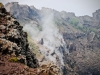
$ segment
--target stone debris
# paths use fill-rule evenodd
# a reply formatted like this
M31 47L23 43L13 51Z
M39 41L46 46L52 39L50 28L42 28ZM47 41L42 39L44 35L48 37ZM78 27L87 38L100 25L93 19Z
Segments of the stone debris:
M58 67L53 64L49 64L47 65L43 64L43 66L42 64L38 70L39 74L40 75L61 75L60 70L61 69L57 68Z

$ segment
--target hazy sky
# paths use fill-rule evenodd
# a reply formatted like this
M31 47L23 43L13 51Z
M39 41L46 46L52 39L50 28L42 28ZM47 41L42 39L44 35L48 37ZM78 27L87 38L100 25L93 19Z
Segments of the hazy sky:
M41 9L41 7L45 7L54 9L59 11L63 11L63 10L67 12L73 12L76 14L74 15L80 16L84 15L88 15L92 16L92 13L96 11L98 9L100 9L100 0L1 0L3 1L0 0L0 1L4 3L4 4L8 2L15 2L15 1L20 3L18 4L21 4L34 5L36 8Z

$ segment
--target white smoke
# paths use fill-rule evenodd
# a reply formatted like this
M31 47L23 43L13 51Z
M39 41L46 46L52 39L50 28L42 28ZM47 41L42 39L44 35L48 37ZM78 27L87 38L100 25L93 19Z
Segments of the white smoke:
M59 48L60 46L64 47L65 51L66 49L66 45L64 41L63 36L60 34L59 29L55 23L54 20L54 15L51 9L42 9L42 13L41 14L42 18L41 23L42 31L38 31L40 30L35 26L31 25L26 25L24 26L24 30L28 32L32 38L38 42L42 39L43 39L43 43L44 41L43 46L48 49L49 49L49 52L47 52L44 50L40 49L43 54L48 58L55 63L57 63L58 62L56 58L57 57L55 57L50 54L55 53L57 55L60 61L61 65L64 65L63 60L63 51L60 51ZM47 55L49 56L46 56Z

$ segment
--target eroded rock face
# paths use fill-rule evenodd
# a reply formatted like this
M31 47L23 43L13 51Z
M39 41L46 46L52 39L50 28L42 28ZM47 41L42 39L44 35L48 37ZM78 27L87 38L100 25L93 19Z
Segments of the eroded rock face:
M93 17L98 20L100 20L100 9L98 10L94 13L93 12Z
M21 5L21 6L17 3L19 2L12 2L10 6L9 4L11 3L6 4L5 6L7 7L7 11L11 13L13 15L15 16L13 17L20 18L18 19L25 21L23 22L27 21L27 17L33 20L33 19L36 20L34 19L38 17L39 18L37 11L38 11L34 6L30 6L30 7L27 5ZM13 11L14 9L14 13ZM15 11L15 9L16 9L16 10ZM34 10L33 11L33 9L34 9ZM26 10L27 10L27 11L26 12ZM20 11L20 12L19 13L19 11ZM24 14L23 15L23 13L24 13ZM20 15L20 16L19 17L19 15ZM34 17L34 15L35 15L35 16Z
M29 49L29 44L27 38L27 33L22 30L23 27L18 23L20 22L15 21L17 20L13 18L10 14L10 13L7 12L3 5L4 4L0 4L1 5L0 8L0 51L1 55L5 55L4 54L13 56L18 58L19 62L21 62L32 68L35 68L39 66L38 61L35 57L35 54L31 52L30 47Z
M94 36L96 35L94 34L96 33L92 32L88 34L82 34L78 35L70 33L68 34L69 33L64 34L64 38L67 44L67 49L69 49L69 53L70 53L69 55L65 54L64 53L65 58L64 56L64 61L66 65L63 71L64 71L64 75L99 75L100 73L100 65L99 67L100 63L100 59L99 61L100 58L99 53L100 55L100 50L98 45L99 45L98 41L97 40ZM75 36L74 37L74 38L71 37Z

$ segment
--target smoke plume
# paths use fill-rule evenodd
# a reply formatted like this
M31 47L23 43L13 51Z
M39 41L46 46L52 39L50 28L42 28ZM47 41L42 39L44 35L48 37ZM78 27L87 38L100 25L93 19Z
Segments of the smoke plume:
M55 23L54 20L54 15L52 11L54 10L51 9L43 8L41 14L42 20L41 18L40 26L42 29L42 31L39 30L37 26L31 24L29 25L26 24L24 27L24 30L28 32L30 34L31 38L32 38L38 42L42 40L40 39L43 39L43 45L47 50L48 48L48 52L44 50L40 49L43 54L48 58L55 63L59 62L57 61L57 57L58 58L61 65L64 65L63 60L63 49L65 50L66 50L66 45L63 38L62 34L60 34L59 29ZM62 48L64 49L59 48L62 47L64 47ZM52 55L53 54L55 55Z

